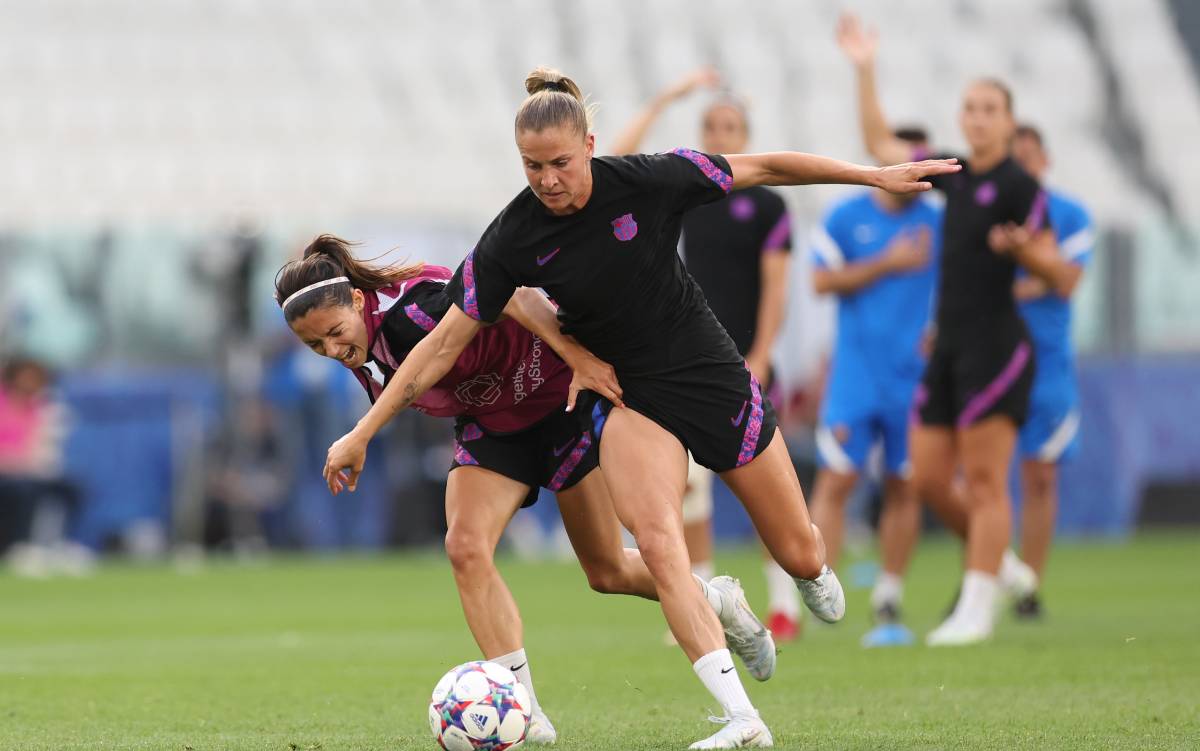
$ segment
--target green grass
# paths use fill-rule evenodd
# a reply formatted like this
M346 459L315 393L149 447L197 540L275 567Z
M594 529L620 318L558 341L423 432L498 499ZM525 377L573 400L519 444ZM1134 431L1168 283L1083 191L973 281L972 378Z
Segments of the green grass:
M433 749L424 718L428 693L445 669L478 655L460 614L448 567L438 555L381 558L281 559L249 566L216 563L194 573L111 565L89 580L26 581L0 574L0 748L9 749ZM1064 544L1056 551L1046 592L1049 620L1037 626L1004 621L992 645L967 649L864 651L856 645L866 626L865 591L852 591L847 623L810 630L802 641L784 647L774 679L749 688L781 747L812 749L1200 749L1200 537L1147 536L1125 544ZM681 749L716 728L704 720L715 708L679 651L659 646L664 624L654 603L590 593L574 564L504 562L501 566L523 608L527 642L539 697L559 727L562 749ZM910 579L907 609L919 634L934 626L958 579L958 553L949 544L924 544ZM761 566L750 551L722 553L718 569L741 575L753 602L762 603Z

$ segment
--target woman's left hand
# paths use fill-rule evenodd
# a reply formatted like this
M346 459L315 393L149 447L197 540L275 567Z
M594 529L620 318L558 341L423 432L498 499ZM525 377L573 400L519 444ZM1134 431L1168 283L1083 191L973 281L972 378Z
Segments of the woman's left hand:
M358 479L364 465L369 438L362 437L357 430L353 430L334 443L329 448L323 474L331 493L336 496L344 487L351 492L356 490Z
M876 187L897 194L907 194L932 190L932 183L923 180L927 177L958 172L962 167L955 158L948 158L901 164L879 168Z
M569 365L573 371L573 377L568 390L566 411L570 412L574 410L578 394L581 390L590 390L606 398L618 407L624 407L622 397L623 393L614 369L610 364L581 349L580 354L572 359Z

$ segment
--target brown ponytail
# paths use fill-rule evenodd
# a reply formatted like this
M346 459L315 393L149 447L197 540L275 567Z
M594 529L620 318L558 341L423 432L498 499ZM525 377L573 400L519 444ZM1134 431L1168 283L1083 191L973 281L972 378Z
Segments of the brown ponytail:
M280 305L299 290L322 281L346 276L350 284L333 284L317 288L295 300L284 309L285 319L289 323L315 308L333 306L346 306L352 303L351 290L356 289L372 291L418 276L424 267L423 263L408 265L397 264L380 267L373 266L356 258L351 251L355 244L330 234L321 234L305 248L301 259L288 262L278 272L275 279L275 300Z
M539 66L529 73L525 81L525 86L528 96L518 110L515 121L516 132L527 131L539 132L547 128L566 125L582 137L590 133L595 105L589 104L576 83L555 69Z

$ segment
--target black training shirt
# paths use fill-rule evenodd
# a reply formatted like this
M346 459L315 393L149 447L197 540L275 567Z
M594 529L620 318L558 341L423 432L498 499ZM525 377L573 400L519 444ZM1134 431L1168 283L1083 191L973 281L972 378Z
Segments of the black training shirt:
M686 267L704 292L708 305L734 341L740 353L746 355L753 343L756 331L761 290L761 263L763 254L769 252L789 252L791 248L790 219L783 199L775 192L760 185L731 192L726 198L692 209L683 216L683 254Z
M724 197L732 187L731 169L724 158L680 148L665 154L594 158L591 162L593 189L587 204L573 215L553 216L528 187L520 193L493 221L447 285L447 295L468 315L483 322L495 321L517 286L541 287L557 302L564 331L577 337L592 353L628 374L659 374L666 366L660 353L680 341L686 346L688 326L716 327L700 290L685 269L677 251L683 213L696 206Z
M1026 225L1033 232L1047 227L1046 196L1035 179L1028 174L1010 156L985 173L973 173L966 160L960 157L961 172L925 178L945 194L946 202L943 223L943 246L940 263L937 323L940 330L968 327L982 319L1006 314L1017 315L1013 284L1017 264L1011 255L993 252L988 243L988 233L993 226L1010 222Z

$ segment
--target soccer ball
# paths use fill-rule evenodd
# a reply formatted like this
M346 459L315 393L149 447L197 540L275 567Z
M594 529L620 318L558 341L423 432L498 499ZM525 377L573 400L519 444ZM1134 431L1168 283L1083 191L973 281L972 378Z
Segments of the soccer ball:
M527 689L518 682L514 674L503 666L487 661L473 661L458 666L443 676L434 689L429 709L429 722L434 737L444 751L506 751L519 748L523 745L530 722L530 701Z

